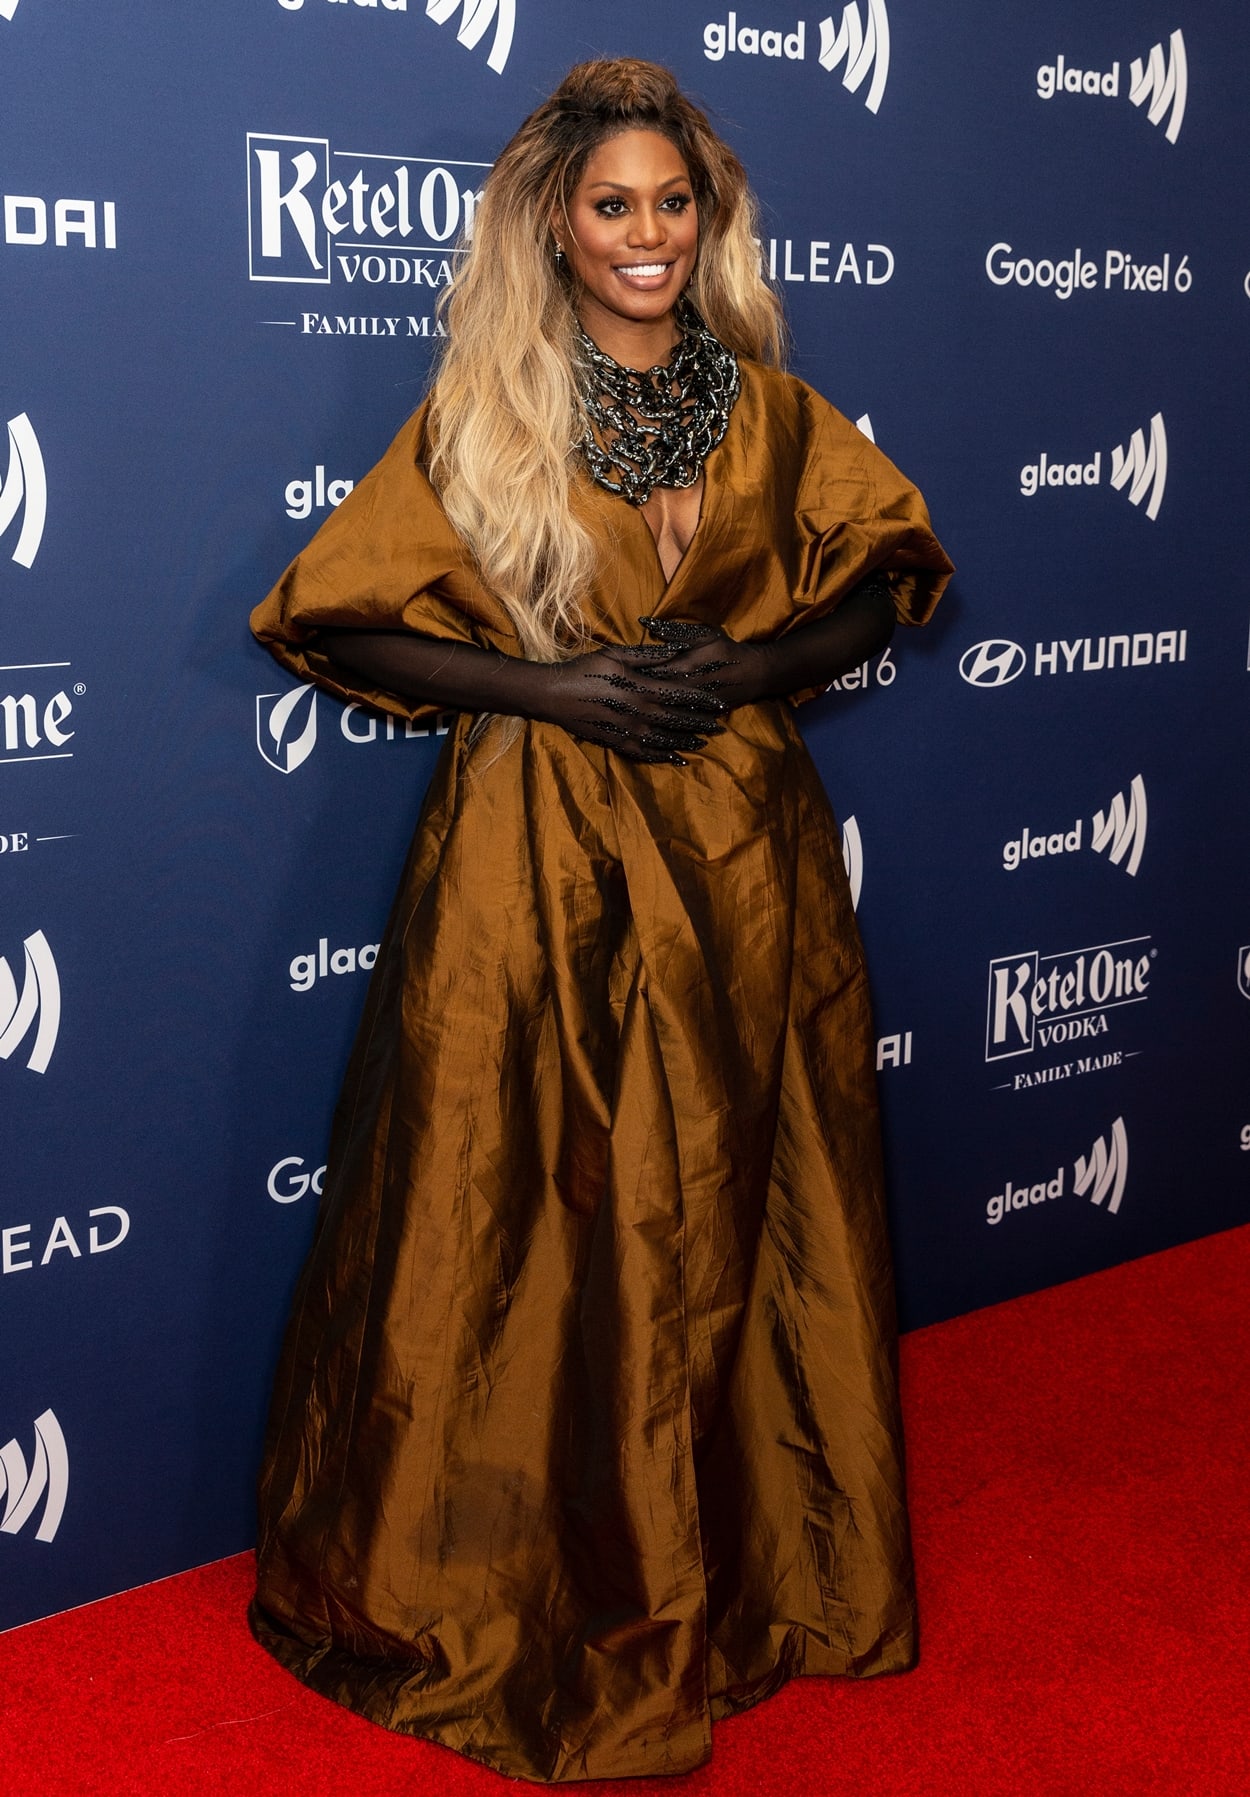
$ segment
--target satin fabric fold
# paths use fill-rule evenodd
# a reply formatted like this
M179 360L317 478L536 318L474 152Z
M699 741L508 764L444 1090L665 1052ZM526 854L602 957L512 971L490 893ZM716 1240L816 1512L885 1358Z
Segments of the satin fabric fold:
M637 766L538 723L501 749L496 723L469 744L470 718L457 720L432 783L380 952L336 1119L322 1211L282 1352L264 1457L254 1629L265 1647L312 1687L389 1727L431 1738L511 1774L543 1781L684 1772L708 1758L711 1719L756 1702L794 1674L899 1671L914 1659L914 1611L894 1370L895 1330L865 972L833 816L787 703L740 708L687 767ZM950 570L915 491L865 438L801 383L748 364L726 438L708 460L700 526L667 586L645 520L586 481L575 500L604 547L587 615L601 641L640 640L640 613L703 618L740 637L770 636L824 613L875 566L888 569L902 615L925 618ZM422 410L254 615L254 628L293 672L395 712L422 713L332 674L314 635L328 623L403 627L518 652L505 611L482 586L425 478Z

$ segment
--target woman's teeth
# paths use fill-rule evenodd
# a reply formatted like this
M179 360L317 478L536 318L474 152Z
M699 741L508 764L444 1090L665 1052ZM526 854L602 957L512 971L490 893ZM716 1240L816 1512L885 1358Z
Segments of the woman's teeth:
M669 265L664 263L649 263L645 264L629 265L619 267L617 272L627 276L642 277L656 276L664 273Z

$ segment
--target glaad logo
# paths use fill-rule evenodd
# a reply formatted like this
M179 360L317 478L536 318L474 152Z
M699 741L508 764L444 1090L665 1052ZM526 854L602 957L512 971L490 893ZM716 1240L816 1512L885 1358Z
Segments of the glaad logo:
M890 33L885 0L866 0L866 24L855 0L848 0L838 26L831 15L820 22L819 65L831 74L843 63L842 86L855 94L871 74L864 105L876 115L887 84L890 53ZM719 62L728 54L755 56L793 61L807 60L807 24L799 19L791 32L740 24L737 12L730 11L725 22L709 22L703 29L703 52L709 60Z
M470 234L486 163L437 163L425 158L331 151L328 139L248 132L249 277L251 281L330 285L335 265L345 282L433 289L450 284L457 237ZM394 328L370 334L395 335Z
M311 990L319 978L371 970L375 965L380 943L367 943L359 948L347 947L330 950L328 938L321 938L316 953L301 954L293 958L289 967L289 982L292 990L302 993Z
M34 1024L35 1030L26 1065L28 1069L41 1075L46 1071L55 1048L61 1018L61 998L58 970L46 937L40 929L24 940L25 969L21 997L7 959L0 955L0 1059L9 1059L21 1044Z
M1135 876L1139 868L1146 840L1147 824L1147 806L1145 784L1139 774L1132 779L1127 805L1121 792L1116 793L1105 813L1101 810L1095 814L1091 829L1091 847L1097 852L1107 851L1110 862L1118 867L1127 858L1125 870L1128 875Z
M1032 674L1081 673L1184 662L1187 655L1187 628L1154 632L1144 632L1035 643ZM961 678L977 687L997 687L1010 683L1027 669L1029 659L1021 646L1004 639L989 639L966 650L959 663Z
M256 697L256 745L267 765L284 774L292 773L307 761L317 742L317 693L312 685L300 685L283 694L263 694ZM341 737L354 746L382 740L389 742L418 740L448 734L452 714L440 713L433 729L388 715L382 719L357 704L349 704L340 711Z
M1098 810L1091 821L1090 846L1097 853L1108 852L1108 860L1133 877L1137 873L1145 847L1147 827L1147 801L1144 781L1139 774L1131 782L1127 802L1122 791L1116 793L1105 811ZM1078 819L1069 830L1035 834L1026 828L1003 846L1003 868L1013 873L1026 861L1079 851L1083 848L1084 820Z
M1107 1211L1113 1215L1118 1212L1127 1180L1128 1160L1127 1136L1123 1119L1118 1117L1111 1127L1109 1148L1106 1138L1099 1136L1088 1156L1078 1156L1072 1170L1074 1195L1081 1196L1088 1194L1092 1203L1100 1206L1108 1196ZM1064 1196L1067 1167L1061 1164L1052 1177L1027 1185L1016 1186L1008 1179L1003 1191L990 1197L986 1206L986 1220L991 1225L996 1225L1010 1212L1022 1211Z
M1147 120L1155 127L1168 120L1164 135L1171 144L1177 142L1185 112L1188 82L1187 57L1182 31L1178 29L1171 33L1166 54L1162 43L1155 43L1145 59L1134 58L1131 63L1128 97L1135 107L1147 106ZM1060 54L1054 64L1042 65L1036 72L1037 97L1048 101L1059 93L1118 98L1121 91L1120 63L1116 60L1109 71L1075 68Z
M1118 1213L1126 1182L1128 1166L1128 1149L1125 1125L1121 1117L1112 1124L1110 1149L1102 1135L1095 1142L1088 1157L1079 1157L1074 1168L1074 1190L1077 1195L1089 1194L1091 1204L1101 1205L1104 1198L1108 1199L1107 1209L1110 1214Z
M1109 1033L1108 1012L1148 1000L1153 954L1148 936L1048 955L1032 951L995 958L990 962L987 1012L986 1061L993 1062L1031 1053L1059 1044L1098 1037Z
M849 0L844 9L840 27L835 27L831 17L821 21L821 44L818 62L830 73L844 60L846 65L842 78L844 89L856 93L871 71L872 77L864 103L870 112L877 114L886 87L890 55L890 31L884 0L867 0L867 25L862 24L856 0Z
M16 1535L30 1522L42 1499L44 1512L34 1537L40 1542L52 1543L62 1520L68 1493L69 1461L67 1446L59 1421L50 1408L34 1421L35 1445L33 1462L29 1470L21 1448L14 1437L0 1451L0 1496L4 1501L3 1514L0 1518L0 1532Z
M325 465L317 464L313 479L297 479L288 483L285 490L286 514L293 519L306 520L314 509L337 508L353 489L356 482L351 479L335 479L327 482Z
M15 15L20 0L0 0L0 17L7 21L11 21Z
M426 0L425 15L441 26L458 12L463 14L457 32L457 42L474 50L494 21L495 33L486 64L496 73L502 73L510 52L515 26L515 0ZM393 13L407 13L409 0L380 0L381 9ZM277 0L284 10L301 11L306 0ZM352 0L356 7L378 10L379 0ZM331 4L347 5L348 0L330 0Z
M1149 441L1141 429L1133 433L1126 447L1118 446L1111 451L1110 486L1119 492L1128 487L1127 498L1136 507L1148 496L1145 515L1153 521L1157 518L1165 493L1168 467L1167 437L1162 415L1156 412L1151 419ZM1055 460L1042 451L1037 462L1022 467L1019 476L1020 493L1027 498L1035 497L1042 488L1098 486L1102 479L1102 451L1097 451L1089 462Z
M463 14L457 33L457 41L469 49L475 48L492 22L496 19L494 39L486 63L494 72L502 74L510 51L515 29L515 0L427 0L426 15L441 26L459 12Z
M7 472L0 490L0 537L8 530L24 503L24 512L19 533L11 553L11 560L28 569L32 567L42 539L46 518L47 499L45 470L39 442L28 416L24 411L7 423L9 450Z
M1245 945L1238 949L1238 962L1237 975L1238 987L1243 997L1250 1000L1250 945Z
M857 909L861 892L863 875L863 851L860 833L856 818L852 815L846 818L842 832L842 853L853 908Z
M1128 499L1137 507L1150 492L1145 514L1153 521L1157 518L1164 494L1167 476L1167 439L1162 415L1156 412L1150 422L1150 438L1148 447L1141 428L1133 432L1127 450L1118 446L1112 451L1111 484L1117 491L1129 486Z

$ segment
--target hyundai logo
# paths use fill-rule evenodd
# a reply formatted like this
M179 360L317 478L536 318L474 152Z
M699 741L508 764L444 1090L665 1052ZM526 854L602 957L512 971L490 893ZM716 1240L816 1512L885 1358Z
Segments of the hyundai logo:
M1004 639L988 639L967 649L959 662L959 672L965 681L977 687L1000 687L1011 682L1025 670L1027 658L1024 650L1017 643Z

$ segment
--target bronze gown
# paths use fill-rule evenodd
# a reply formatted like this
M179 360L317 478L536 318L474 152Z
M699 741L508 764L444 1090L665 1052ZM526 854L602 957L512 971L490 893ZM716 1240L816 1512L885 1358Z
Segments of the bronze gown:
M509 1774L546 1781L685 1772L709 1758L711 1720L751 1705L797 1674L872 1675L914 1660L914 1606L895 1382L895 1316L883 1206L869 993L834 817L785 700L740 708L686 767L635 764L538 722L498 754L497 720L471 746L461 715L439 760L383 941L336 1117L325 1194L276 1379L261 1482L256 1637L307 1685L390 1728L433 1739ZM889 569L901 617L923 622L950 571L918 493L867 439L799 380L747 363L726 436L707 460L700 522L669 583L643 516L582 477L575 501L603 548L586 615L598 641L642 641L641 613L703 619L740 638L768 638L826 613L871 569ZM520 653L505 611L483 586L423 473L423 407L255 612L252 627L291 673L400 716L432 712L337 676L315 645L320 626L397 627Z

